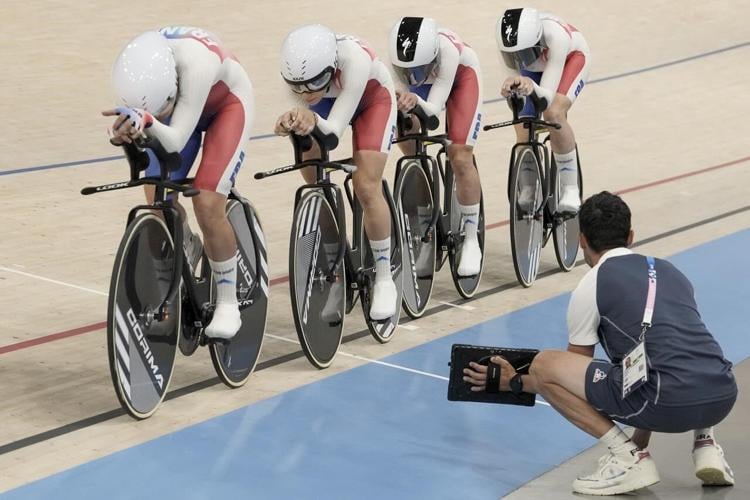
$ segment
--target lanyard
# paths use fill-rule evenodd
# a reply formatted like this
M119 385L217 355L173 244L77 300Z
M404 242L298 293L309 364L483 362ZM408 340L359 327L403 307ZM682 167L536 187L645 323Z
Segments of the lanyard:
M639 340L642 341L648 328L652 326L651 320L652 321L657 283L657 274L655 268L655 261L653 257L647 255L648 271L648 290L646 303L642 323L642 328L641 335Z

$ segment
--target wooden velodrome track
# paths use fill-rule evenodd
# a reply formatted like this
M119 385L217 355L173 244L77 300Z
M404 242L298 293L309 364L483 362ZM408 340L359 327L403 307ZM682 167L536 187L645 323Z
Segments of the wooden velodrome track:
M291 162L289 142L267 137L277 116L293 103L278 73L278 50L287 31L299 25L317 21L367 40L381 56L387 57L386 33L401 15L430 15L459 34L480 53L484 82L485 124L508 118L507 106L497 101L499 84L505 73L497 58L493 30L496 19L507 5L483 0L467 3L415 0L408 5L390 0L368 4L340 1L177 2L173 0L83 3L35 0L0 4L0 67L4 68L0 84L0 228L0 492L364 363L360 358L340 356L328 371L315 371L300 354L290 314L286 274L291 205L297 177L283 176L257 183L251 173ZM233 392L216 383L206 350L178 360L171 388L177 394L148 421L137 423L120 413L109 379L103 323L111 265L129 207L142 200L139 190L120 191L91 198L79 196L80 187L124 179L128 172L118 150L108 145L101 110L111 107L110 66L123 44L136 33L167 24L195 25L216 33L244 64L255 86L256 117L248 156L237 185L259 210L270 247L270 272L274 282L266 339L259 369L245 388ZM667 255L750 226L747 186L750 181L748 70L750 3L727 1L698 3L667 0L610 4L589 0L577 2L541 1L534 6L558 14L584 33L594 54L591 79L569 116L580 146L587 194L606 189L623 193L633 210L637 239L655 237L644 247L657 256ZM488 224L487 261L480 298L466 304L459 300L445 272L438 281L433 299L435 310L421 320L406 323L392 343L379 346L361 332L365 325L356 312L348 318L346 353L376 359L572 289L585 271L583 266L566 275L551 272L556 266L551 249L545 250L543 271L551 271L530 289L515 288L506 222L508 210L504 192L512 131L481 134L476 153L483 182ZM392 182L394 153L386 175ZM349 155L346 140L340 155Z

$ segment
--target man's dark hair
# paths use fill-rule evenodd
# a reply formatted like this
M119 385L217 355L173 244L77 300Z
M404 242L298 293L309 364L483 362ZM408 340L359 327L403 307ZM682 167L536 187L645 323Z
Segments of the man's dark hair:
M631 225L631 212L626 203L618 196L607 191L603 191L588 198L582 205L579 216L580 231L586 238L591 249L598 253L617 247L626 247Z

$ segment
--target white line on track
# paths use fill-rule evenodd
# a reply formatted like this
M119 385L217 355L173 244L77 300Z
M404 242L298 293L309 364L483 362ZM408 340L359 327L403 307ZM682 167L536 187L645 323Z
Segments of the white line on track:
M445 381L450 380L446 377L386 362L372 359L357 355L339 351L340 355L384 366L420 375ZM108 296L108 294L100 291L29 273L5 267L0 265L0 271L8 272L76 289L103 296ZM273 339L290 343L298 344L297 340L266 333L265 336ZM440 301L440 303L454 307L467 310L475 310L473 306L459 305ZM399 325L399 327L408 330L415 330L419 328L414 325ZM547 402L540 400L536 400L540 404L551 406Z
M63 286L76 289L103 296L108 296L108 293L103 292L96 290L65 282L33 274L2 266L0 266L0 271L3 271L20 275Z
M449 306L451 307L469 311L472 311L476 309L475 307L468 305L461 305L448 302L441 301L437 301L438 303Z
M338 354L343 356L352 358L367 362L408 372L448 382L449 378L431 373L406 367L399 365L369 358L355 354L339 351ZM290 343L298 343L297 341L291 339L270 334L266 334L265 336L278 340ZM547 406L552 406L548 403L538 398L537 403Z

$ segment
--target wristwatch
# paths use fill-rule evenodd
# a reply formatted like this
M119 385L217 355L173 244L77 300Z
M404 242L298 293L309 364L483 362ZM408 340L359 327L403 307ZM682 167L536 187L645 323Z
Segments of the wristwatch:
M510 379L509 384L511 392L516 395L523 393L523 388L522 375L521 373L517 373Z

